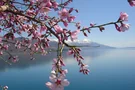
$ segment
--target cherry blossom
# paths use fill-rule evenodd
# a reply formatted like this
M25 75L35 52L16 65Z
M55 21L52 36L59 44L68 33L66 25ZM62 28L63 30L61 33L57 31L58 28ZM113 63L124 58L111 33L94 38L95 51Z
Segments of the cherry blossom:
M122 23L121 27L120 25L120 29L123 33L124 32L129 29L130 25L128 24L124 24Z
M120 32L124 32L129 29L130 25L128 24L121 23L121 26L118 26L116 23L115 26L116 30Z
M18 57L19 56L13 56L12 58L12 62L15 63L19 60Z
M8 90L8 86L4 86L3 89L4 90Z
M57 25L54 26L54 27L57 33L60 34L58 33L63 33L63 30L61 26Z
M117 31L121 32L121 30L119 26L115 23L116 24L114 24Z
M73 50L68 50L67 55L72 55L73 54Z
M58 3L54 1L53 3L52 1L52 5L54 8L58 8Z
M77 35L80 31L81 30L76 30L72 32L71 32L70 36L71 34L71 39L73 42L76 38L77 40Z
M60 62L59 61L58 63L56 58L53 59L52 70L56 70L57 68L57 66L61 66ZM57 64L57 65L56 66L56 64Z
M61 0L61 3L56 0L4 0L0 0L0 31L2 36L0 36L0 53L1 57L6 52L9 56L8 61L15 63L18 61L18 57L13 55L8 51L10 47L11 43L16 49L24 49L22 50L27 51L29 52L27 53L31 55L31 60L35 59L34 58L34 54L38 52L39 53L44 56L48 54L48 50L50 46L50 38L56 38L58 42L57 43L57 47L56 51L57 55L58 56L53 59L52 70L51 74L49 78L51 82L47 82L46 85L49 89L54 90L64 90L64 87L69 85L69 80L65 79L68 72L68 70L67 69L63 69L65 65L64 59L62 54L63 53L63 48L66 46L70 50L66 53L69 55L73 55L80 68L80 72L84 74L89 74L89 72L88 65L83 63L84 58L81 54L81 49L76 46L68 44L66 41L70 40L73 41L77 39L80 32L83 36L87 36L88 38L88 33L90 33L92 28L96 28L101 31L105 30L105 26L110 25L114 25L117 31L121 32L125 32L129 29L130 25L122 22L128 21L128 17L129 15L125 12L121 12L119 17L117 21L113 22L106 23L98 25L96 24L90 23L90 25L85 27L80 24L81 23L74 19L77 17L73 15L75 10L75 13L79 13L78 9L68 6L74 0ZM135 6L135 0L128 0L130 6ZM75 30L74 28L69 29L69 28L71 24L75 26ZM23 37L21 40L16 40L18 36ZM6 86L2 89L7 90L8 86Z
M90 26L93 27L97 24L91 23L90 22Z
M62 21L65 27L69 26L68 25L68 22L65 20Z
M3 51L0 51L0 55L3 55Z
M131 7L132 5L132 7L135 6L135 0L128 0L128 1Z
M69 17L69 11L68 10L64 8L63 10L62 8L61 12L60 10L58 14L59 14L61 19L64 19Z
M39 11L42 13L47 14L51 9L48 7L42 7Z
M68 22L70 22L74 21L75 17L76 16L70 16L67 18Z
M9 46L10 45L3 45L3 49L8 50Z
M67 76L65 75L69 72L67 71L69 70L65 69L64 70L63 69L61 73L63 76Z
M80 70L80 72L83 72L83 74L89 74L88 66L89 67L88 65L83 65L85 64L81 65Z
M65 78L65 76L61 74L61 75L57 77L56 74L56 73L57 72L53 71L52 70L51 75L49 78L51 82L47 82L46 85L49 89L50 87L50 90L64 90L64 86L68 86L70 84L68 80L63 78Z
M47 30L47 27L45 26L41 26L40 31L41 34L42 32Z
M128 19L128 14L124 12L121 12L120 14L120 18L118 19L125 21L129 20Z

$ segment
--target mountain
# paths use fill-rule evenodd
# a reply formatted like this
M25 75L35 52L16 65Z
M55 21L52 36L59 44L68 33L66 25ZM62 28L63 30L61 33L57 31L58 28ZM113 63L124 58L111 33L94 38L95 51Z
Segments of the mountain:
M121 47L123 48L119 48L122 49L135 49L135 47Z
M77 46L81 48L86 48L84 47L91 48L95 48L106 49L110 49L115 47L112 47L105 45L90 41L91 40L85 39L83 40L76 40L72 42L73 41L66 41L66 43L68 43L70 45ZM57 42L59 42L55 39L50 39L49 46L50 44L50 48L46 49L48 50L52 49L50 50L56 50L57 48ZM14 52L24 52L24 49L26 48L22 47L21 49L16 49L14 45L12 44L10 44L9 49L9 51ZM21 41L25 39L26 38L22 38L20 37L15 39L15 40ZM68 47L64 47L65 50L69 48ZM33 45L36 41L32 41Z
M95 48L116 48L114 47L113 47L101 44L94 42L91 41L87 39L82 39L84 40L76 40L72 42L73 41L66 41L66 43L69 43L67 44L80 47L84 47ZM54 48L55 47L56 49L57 44L57 40L53 39L51 40L50 41L50 46Z

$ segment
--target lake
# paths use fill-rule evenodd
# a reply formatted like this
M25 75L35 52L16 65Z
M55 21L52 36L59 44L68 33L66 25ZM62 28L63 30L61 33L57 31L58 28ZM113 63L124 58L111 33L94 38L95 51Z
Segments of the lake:
M66 54L62 54L64 55L64 60L66 64L66 68L68 69L69 73L67 74L67 78L70 82L69 86L64 89L67 90L135 90L135 50L129 49L96 49L84 48L83 52L82 50L82 54L86 60L83 61L89 65L90 72L89 75L84 75L81 73L79 73L79 68L76 61L72 56L67 56ZM0 85L6 85L10 86L8 90L49 90L45 85L45 83L49 81L49 78L51 67L53 57L57 57L55 53L50 53L52 54L48 54L45 58L44 56L36 55L36 60L30 60L28 55L19 54L20 59L19 62L12 64L14 65L9 65L1 60L0 61ZM66 53L66 51L63 52Z

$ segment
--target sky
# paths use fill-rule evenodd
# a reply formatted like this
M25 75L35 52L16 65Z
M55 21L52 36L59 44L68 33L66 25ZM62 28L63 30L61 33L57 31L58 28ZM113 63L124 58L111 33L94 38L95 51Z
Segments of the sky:
M95 42L106 45L117 47L135 47L135 7L131 7L128 3L127 0L73 0L73 3L70 4L70 7L73 7L79 10L79 13L77 14L72 14L76 16L76 21L80 21L82 26L89 26L91 22L92 23L96 23L98 25L114 21L117 21L120 15L120 12L126 12L129 16L128 22L124 22L130 24L130 29L128 31L124 32L119 32L115 29L114 25L112 25L106 26L104 31L102 32L100 32L98 28L94 29L92 29L90 34L89 34L87 38L85 37L81 34L78 35L78 39L82 40L84 39L88 39L94 42Z
M126 12L129 16L128 22L124 22L130 24L130 28L128 31L124 32L119 32L115 29L114 25L105 26L105 30L102 32L100 32L98 28L94 29L91 29L91 33L87 36L89 37L84 37L84 35L83 34L79 34L78 37L79 40L89 39L91 41L106 45L112 46L115 47L135 47L135 7L131 7L127 1L128 0L73 0L69 7L72 7L79 10L79 13L73 13L76 17L75 21L81 22L81 26L90 26L90 23L95 23L98 25L114 21L117 21L120 15L120 12ZM69 24L69 28L72 30L75 30L75 28L70 25ZM54 16L55 14L53 13L52 15ZM60 1L62 1L61 0L57 0ZM66 0L63 0L64 1ZM56 14L57 16L57 13Z

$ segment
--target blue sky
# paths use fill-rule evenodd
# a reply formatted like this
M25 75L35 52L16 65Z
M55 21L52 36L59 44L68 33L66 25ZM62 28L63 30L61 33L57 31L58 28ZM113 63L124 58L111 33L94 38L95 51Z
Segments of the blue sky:
M129 16L128 22L124 22L127 23L129 23L131 26L129 30L125 32L119 32L115 29L114 25L110 25L105 27L106 30L102 31L104 32L100 32L98 28L94 29L92 29L90 34L89 34L87 38L85 37L81 34L78 35L78 37L80 40L87 39L91 40L91 41L106 45L117 47L135 47L135 7L131 7L128 3L127 0L73 0L73 3L70 4L70 7L73 7L79 10L79 13L74 13L72 14L76 16L76 19L74 20L81 22L81 25L84 26L89 26L91 22L100 25L98 24L103 24L109 22L115 21L119 18L120 14L120 12L126 12ZM68 27L72 29L72 30L76 30L75 29L72 25ZM54 15L56 14L51 14ZM57 0L59 1L61 0Z
M128 22L124 22L127 23L129 23L131 26L129 30L125 32L119 32L115 29L114 25L106 26L104 31L102 32L99 31L97 27L97 29L92 29L92 30L87 39L89 39L95 42L97 42L101 44L110 45L108 46L123 47L135 47L135 7L130 7L127 1L127 0L93 0L73 0L73 2L70 6L78 9L79 11L79 13L77 14L75 14L77 18L76 17L76 21L80 21L83 27L84 26L89 26L90 22L96 23L97 24L101 24L113 21L115 21L119 18L120 12L126 12L129 16ZM87 38L82 35L79 35L79 39L82 39Z

